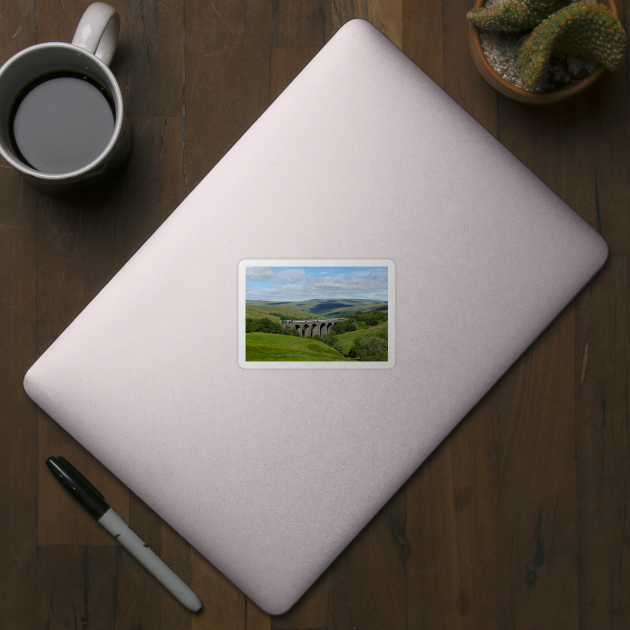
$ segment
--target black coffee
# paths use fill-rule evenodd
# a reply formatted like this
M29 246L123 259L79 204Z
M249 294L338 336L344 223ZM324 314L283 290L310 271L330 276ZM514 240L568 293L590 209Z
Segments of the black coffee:
M112 137L114 129L114 109L111 97L105 88L80 75L66 74L55 74L39 79L26 87L19 96L14 106L11 129L16 152L23 161L38 171L53 174L69 173L85 166L98 157L106 147Z

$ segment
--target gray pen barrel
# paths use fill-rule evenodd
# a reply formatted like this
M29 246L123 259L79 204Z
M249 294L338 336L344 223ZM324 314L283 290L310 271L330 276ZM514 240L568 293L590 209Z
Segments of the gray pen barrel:
M97 521L124 547L183 605L188 609L194 612L198 611L202 605L200 600L195 594L157 555L149 546L145 544L118 514L111 507Z

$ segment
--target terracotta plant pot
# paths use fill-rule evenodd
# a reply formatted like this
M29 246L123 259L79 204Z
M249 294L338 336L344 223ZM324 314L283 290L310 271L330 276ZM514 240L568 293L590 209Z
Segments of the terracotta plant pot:
M483 77L492 87L505 96L518 101L541 104L554 102L565 99L586 89L598 80L605 71L602 66L598 66L585 78L564 86L545 92L531 92L516 86L499 75L490 64L485 55L482 48L478 28L469 22L468 26L469 46L474 63ZM601 0L600 4L609 7L618 19L618 12L614 0ZM484 0L476 0L474 8L478 9L484 7Z

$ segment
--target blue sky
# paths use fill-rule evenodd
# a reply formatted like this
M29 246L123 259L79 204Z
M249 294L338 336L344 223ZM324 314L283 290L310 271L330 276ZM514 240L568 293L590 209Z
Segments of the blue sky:
M248 267L246 269L246 300L282 301L302 301L312 299L369 299L388 302L388 267L350 267L346 266L330 267L304 267L300 266L282 267Z

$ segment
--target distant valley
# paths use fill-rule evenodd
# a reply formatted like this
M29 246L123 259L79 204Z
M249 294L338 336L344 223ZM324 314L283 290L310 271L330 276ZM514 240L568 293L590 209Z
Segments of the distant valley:
M346 314L361 314L388 310L388 302L363 299L328 299L310 300L298 302L289 302L246 300L246 317L276 317L280 320L280 315L289 319L322 318L331 318L340 317Z

